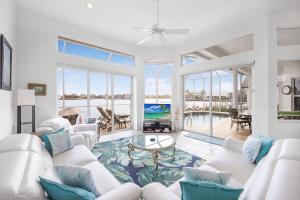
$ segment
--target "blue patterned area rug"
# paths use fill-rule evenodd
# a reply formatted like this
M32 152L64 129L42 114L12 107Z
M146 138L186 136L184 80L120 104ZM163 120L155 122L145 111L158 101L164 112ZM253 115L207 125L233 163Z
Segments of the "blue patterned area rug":
M188 153L177 148L175 156L175 160L169 159L165 159L159 162L159 167L157 171L154 170L152 157L149 153L143 152L136 152L136 150L132 153L133 157L143 159L136 159L130 164L128 154L128 145L130 138L123 138L121 139L115 140L96 144L92 151L96 156L101 164L102 164L122 183L129 182L133 182L138 185L142 187L152 182L159 182L164 185L169 186L183 177L183 167L199 167L205 160ZM168 154L170 152L164 152L164 154Z
M192 133L188 133L184 135L184 136L192 138L198 140L209 143L217 145L222 146L224 142L224 140L222 139L217 138L208 136L201 134Z

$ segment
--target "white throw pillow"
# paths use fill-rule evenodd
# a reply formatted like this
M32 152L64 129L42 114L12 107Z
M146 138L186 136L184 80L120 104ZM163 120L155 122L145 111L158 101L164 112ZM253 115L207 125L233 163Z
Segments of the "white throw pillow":
M230 178L232 174L231 172L221 171L213 171L205 170L197 168L188 167L184 167L183 170L184 174L184 178L187 180L194 181L206 181L213 182L219 184L226 185Z
M46 135L50 143L52 151L52 155L53 157L58 155L73 148L74 146L70 137L70 135L69 133L64 131L61 131L57 133L51 133Z
M245 142L242 149L243 156L244 156L246 160L252 163L254 162L259 153L261 146L261 140L252 136L249 136Z
M59 130L63 128L66 130L67 130L72 126L69 121L70 120L68 120L64 118L56 117L58 118L53 118L45 121L40 124L41 127L51 127L55 131Z

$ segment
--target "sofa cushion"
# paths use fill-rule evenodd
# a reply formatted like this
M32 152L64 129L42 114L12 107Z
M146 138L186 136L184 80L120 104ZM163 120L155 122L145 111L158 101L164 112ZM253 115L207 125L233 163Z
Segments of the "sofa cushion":
M300 155L299 151L300 147L300 140L298 139L285 139L283 143L281 151L279 155L279 158L282 159L287 159L296 160L300 161Z
M277 162L277 160L272 157L268 156L266 156L258 163L253 173L246 183L244 187L244 190L242 194L240 199L243 200L264 200L266 196L269 185L273 175L273 172Z
M66 119L59 117L55 118L53 118L42 122L40 125L42 127L50 127L54 129L56 131L60 129L65 128L67 130L70 126L71 128L71 126L70 122Z
M29 134L15 134L17 135L13 135L6 137L0 141L0 154L1 152L16 151L30 151L35 152L39 154L41 154L43 146L42 141L36 136Z
M101 194L101 196L113 189L121 185L117 179L101 164L97 161L84 165L83 167L89 170L94 178L95 184L98 190Z
M182 193L182 200L193 200L197 199L214 200L221 200L219 199L226 200L238 200L239 197L243 189L239 189L233 188L223 185L205 181L182 181L180 182Z
M45 190L52 200L59 200L63 199L68 200L95 200L96 198L94 194L85 190L81 188L75 187L73 187L59 183L40 177L40 182L42 186Z
M2 163L0 166L0 188L1 200L6 200L11 199L18 200L18 199L22 200L26 199L37 200L44 199L44 190L38 182L40 176L59 182L59 179L54 172L53 168L47 165L42 157L38 154L32 152L26 151L17 151L11 152L0 153L0 163Z
M100 196L100 193L97 188L95 184L94 178L89 170L85 168L77 166L69 165L58 165L54 167L57 174L63 183L70 186L75 187L79 187L93 193L96 197Z
M300 192L299 188L300 182L300 162L295 160L288 160L282 159L277 162L277 163L273 173L272 177L267 194L265 199L268 200L298 200L300 196Z
M73 165L82 166L89 163L97 160L96 158L85 145L75 145L72 149L54 157L53 158L53 163L56 165L62 165L64 164L69 165Z
M210 160L205 162L204 164L208 165L214 168L219 171L228 171L232 172L232 178L238 182L244 185L248 179L251 175L255 168L255 165L250 163L244 158L242 154L236 152L225 148L224 148L219 151L217 155Z
M173 190L169 187L172 187L174 184L167 188L163 185L159 183L155 182L153 182L143 187L143 196L144 200L159 200L181 200L180 195L177 195L173 192L180 190L178 191L182 190L180 188L179 182L176 182L176 190Z
M126 183L110 191L111 192L106 193L100 197L97 198L97 200L140 200L142 195L142 191L140 187L135 184L128 182L130 183ZM161 198L160 200L162 200Z

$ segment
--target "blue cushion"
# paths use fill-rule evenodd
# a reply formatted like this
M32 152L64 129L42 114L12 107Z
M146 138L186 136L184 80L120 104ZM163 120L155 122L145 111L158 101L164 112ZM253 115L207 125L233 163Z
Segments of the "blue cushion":
M255 160L256 165L267 153L268 153L271 148L273 144L273 140L270 138L264 136L260 136L259 138L261 141L261 147L258 155Z
M41 138L42 140L45 144L45 146L52 156L55 156L60 154L74 147L73 146L69 133L63 129L61 129L59 130L55 132L48 132L42 135Z
M57 165L55 167L57 174L62 182L67 185L75 187L79 187L84 189L95 194L96 198L100 196L100 193L97 188L90 170L79 166L65 165Z
M180 181L180 183L182 194L182 200L234 200L238 200L239 197L243 190L244 189L237 189L231 188L227 186L222 185L211 182L201 181Z
M96 198L94 194L83 189L75 187L72 187L58 183L55 182L50 180L44 179L40 177L40 182L42 186L52 200L95 200Z
M183 170L185 180L194 181L208 181L224 185L227 183L230 178L232 173L230 172L221 171L219 172L204 170L197 168L188 167L184 167Z
M52 155L52 149L51 144L49 140L48 135L53 134L59 133L64 131L64 128L62 128L58 130L53 132L53 131L46 132L40 136L41 139L44 143L46 148L51 155Z
M249 136L245 142L242 149L242 152L247 161L251 162L251 163L255 162L255 160L259 153L261 146L261 140L253 136Z

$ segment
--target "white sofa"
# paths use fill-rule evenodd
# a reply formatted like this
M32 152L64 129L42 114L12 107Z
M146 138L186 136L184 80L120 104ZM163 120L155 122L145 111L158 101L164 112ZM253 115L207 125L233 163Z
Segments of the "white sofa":
M62 128L65 128L65 130L68 130L71 136L76 135L82 135L84 138L86 146L90 149L94 148L93 147L97 142L97 124L79 124L71 125L70 123L67 119L59 117L57 117L41 122L40 127L36 130L41 132L46 131L55 131Z
M102 195L96 200L139 200L141 196L141 188L132 183L128 183L121 185L115 177L103 166L97 161L97 159L85 145L83 145L84 141L83 137L79 135L71 138L75 146L70 150L53 158L52 158L44 146L39 137L27 134L19 134L5 137L0 143L0 200L37 200L46 199L44 191L38 181L39 180L39 176L56 181L60 181L56 175L54 169L54 164L68 164L80 166L90 169L94 177L98 189Z
M244 190L239 199L242 200L300 200L300 139L286 139L276 141L267 155L256 165L248 163L244 158L241 152L243 141L232 139L226 139L222 150L212 159L205 162L200 168L216 171L228 171L232 172L232 177L228 184L233 187L242 187ZM144 200L181 200L181 190L178 182L168 187L168 188L158 183L151 183L143 188L143 196Z

